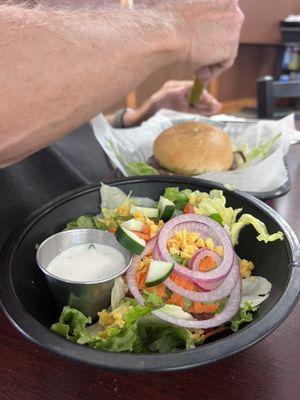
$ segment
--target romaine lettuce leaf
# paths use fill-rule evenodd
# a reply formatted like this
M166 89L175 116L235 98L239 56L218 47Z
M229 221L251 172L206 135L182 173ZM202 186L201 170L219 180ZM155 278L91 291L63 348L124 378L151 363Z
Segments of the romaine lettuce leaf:
M78 218L73 220L68 223L65 229L65 230L80 229L91 229L95 228L94 217L93 217L89 215L83 215Z
M259 145L251 150L247 153L246 154L246 160L247 164L249 164L253 161L257 159L262 159L267 157L270 153L270 151L272 147L281 136L281 133L278 133L275 137L264 143Z
M266 278L258 276L251 276L242 280L243 290L242 288L242 293L241 308L248 302L252 307L256 307L268 298L272 287L272 285Z
M143 307L137 304L135 300L127 299L109 314L106 310L103 316L104 320L90 327L86 327L87 324L91 323L91 319L86 317L79 311L68 306L64 308L58 323L52 325L51 329L55 332L71 340L80 344L85 344L92 348L118 352L122 352L127 351L136 353L155 352L165 352L174 351L178 349L189 349L195 347L191 332L184 328L174 326L151 315L151 311L153 311L153 307L150 303Z
M78 310L70 307L66 305L63 309L58 322L51 326L51 330L71 340L77 341L80 337L85 335L86 333L85 329L86 325L92 323L91 318L86 316Z
M105 223L102 218L103 218L102 216L98 215L94 217L93 216L93 220L96 228L100 230L107 230L107 227Z
M129 176L132 176L137 175L135 176L144 175L159 175L158 171L154 168L148 164L144 162L131 162L126 165L127 174L128 172Z
M230 229L235 222L239 213L242 211L242 208L236 209L231 208L233 207L226 207L226 199L221 190L212 190L207 197L204 197L201 202L199 202L196 206L198 210L197 213L209 216L217 214L221 218L223 226L227 226Z
M252 225L259 234L257 239L266 243L277 240L283 240L283 232L278 232L273 234L269 234L264 223L258 219L249 214L244 214L237 220L238 215L242 212L242 208L234 209L231 207L226 207L226 199L221 190L211 190L209 195L201 196L201 200L196 204L195 213L202 215L206 215L216 220L220 223L222 220L222 224L229 233L231 237L232 244L235 246L238 242L238 238L241 231L246 225ZM199 192L198 195L202 193Z
M112 310L116 309L124 299L126 294L128 290L128 286L125 283L123 277L119 277L115 279L111 294L111 306Z
M188 320L192 320L194 319L192 315L190 313L186 312L179 306L174 305L170 304L167 304L158 310L161 312L165 313L165 314L175 318Z
M140 197L132 196L131 198L134 204L134 205L143 207L147 207L152 208L150 207L155 207L157 206L157 202L150 198L146 197Z
M150 292L146 289L143 290L143 293L145 298L146 304L150 304L155 307L160 307L164 305L164 301L162 297L158 296L156 288L153 288L155 289L151 292Z
M152 329L151 336L157 338L150 344L148 339L148 347L152 350L160 353L164 353L171 352L182 349L186 349L187 350L195 348L195 345L192 337L192 333L186 329L176 326L171 326L163 328ZM148 332L148 338L150 335Z
M221 216L219 215L221 214L215 213L208 216L210 217L210 218L217 222L222 226L224 226L223 220Z
M144 351L144 346L142 342L141 338L138 333L138 320L145 315L149 314L152 310L152 306L148 305L144 307L138 305L130 307L123 317L125 324L123 328L117 326L113 326L106 329L106 336L100 338L89 344L92 348L100 349L117 352L121 352L128 351L138 353Z
M180 191L178 187L168 187L170 188L166 188L163 196L176 204L176 208L181 209L189 202L189 195L193 192L189 189L185 189Z
M250 214L243 214L238 221L233 224L231 228L231 239L234 246L238 243L238 240L240 232L244 227L248 225L252 225L255 229L259 235L257 237L257 241L262 241L266 243L278 240L283 240L284 234L279 231L273 234L269 234L264 223Z
M176 350L191 349L195 347L195 345L191 331L184 328L172 325L156 317L152 313L140 319L138 323L138 331L142 341L147 351L159 352L162 353L171 352Z
M101 200L101 209L103 209L114 210L122 205L128 196L120 189L116 187L108 185L102 183L101 186L100 190Z
M231 321L231 330L235 332L239 330L240 326L244 323L248 323L252 321L253 319L253 312L255 312L256 311L258 307L254 307L249 303L246 302L239 312Z

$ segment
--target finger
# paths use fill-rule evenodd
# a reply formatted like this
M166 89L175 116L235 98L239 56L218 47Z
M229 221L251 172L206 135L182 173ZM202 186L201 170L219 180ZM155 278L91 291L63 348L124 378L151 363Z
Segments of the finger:
M209 107L219 107L221 104L213 95L205 90L201 99L203 105L207 105Z

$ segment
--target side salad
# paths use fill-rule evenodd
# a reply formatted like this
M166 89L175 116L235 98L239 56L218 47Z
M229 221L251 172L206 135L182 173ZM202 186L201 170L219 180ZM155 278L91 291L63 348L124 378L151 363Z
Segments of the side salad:
M133 254L133 263L124 276L116 278L111 296L111 304L107 309L99 310L99 320L93 324L91 318L82 314L79 310L65 306L57 323L51 326L52 330L74 342L94 348L117 352L130 352L137 353L158 352L162 353L185 349L191 349L202 344L209 338L227 330L237 331L242 325L253 321L253 315L263 301L267 299L272 287L271 283L263 277L253 275L254 265L250 260L240 259L234 249L242 229L247 225L252 225L257 232L257 240L266 243L283 239L283 232L269 234L264 223L251 215L242 213L242 209L235 209L226 206L226 199L221 190L213 190L209 193L174 187L167 188L158 201L127 195L117 188L102 184L101 189L101 214L93 216L84 215L68 223L66 229L91 228L107 230L115 234L117 240Z

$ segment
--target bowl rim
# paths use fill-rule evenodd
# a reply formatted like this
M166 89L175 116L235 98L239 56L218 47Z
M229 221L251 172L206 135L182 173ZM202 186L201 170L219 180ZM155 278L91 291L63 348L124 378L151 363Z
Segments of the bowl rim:
M4 312L12 324L30 341L71 360L91 365L102 369L137 372L150 372L183 370L215 362L244 350L266 337L284 321L294 308L300 296L300 250L298 238L287 222L274 210L260 200L248 194L235 190L234 193L243 200L251 203L256 206L276 223L284 233L286 237L291 261L289 265L290 275L283 294L277 303L266 314L237 332L211 343L206 344L195 349L163 354L145 354L141 355L125 353L116 353L91 349L68 341L52 332L27 312L19 300L13 286L11 270L11 266L16 249L31 227L51 211L64 202L68 201L99 189L99 184L92 184L69 192L51 201L31 214L14 229L6 241L0 253L0 271L2 275L0 282L0 303ZM142 176L113 180L105 183L119 187L126 184L135 183L156 183L161 182L170 184L202 186L209 190L216 188L222 189L226 193L232 192L218 184L190 177L150 176Z
M123 252L128 253L128 264L124 256L125 262L125 266L121 273L117 273L108 278L100 280L96 280L78 281L66 279L56 275L50 272L47 268L43 266L41 262L39 262L39 258L40 252L43 246L46 246L48 242L55 237L59 236L68 235L72 235L75 229L71 230L58 232L48 237L40 244L36 253L36 262L38 266L44 275L51 277L51 278L63 283L81 286L85 285L89 286L103 284L111 281L117 278L122 275L128 270L132 263L132 257L128 251L125 247ZM100 232L103 234L108 234L113 235L107 231L101 231L97 229L93 228L85 228L80 230L81 233L84 233L88 231L94 231L98 233ZM88 242L87 242L83 244L88 244ZM75 247L75 245L71 247Z

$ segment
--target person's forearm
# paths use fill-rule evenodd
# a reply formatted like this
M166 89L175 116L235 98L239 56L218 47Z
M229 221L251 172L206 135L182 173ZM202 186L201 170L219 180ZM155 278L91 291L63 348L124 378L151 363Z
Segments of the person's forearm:
M174 27L174 21L168 21L169 15L165 14L165 21L153 11L145 10L132 11L124 10L98 10L92 13L77 12L71 13L37 9L29 10L16 7L2 6L0 10L0 90L1 96L0 119L0 166L4 166L23 158L49 144L110 106L157 69L176 60L179 54L184 54L183 46Z

